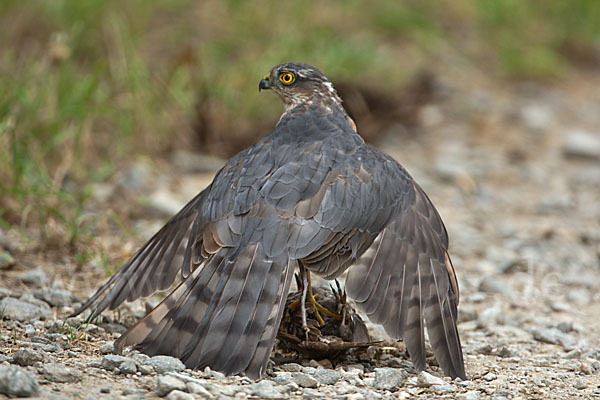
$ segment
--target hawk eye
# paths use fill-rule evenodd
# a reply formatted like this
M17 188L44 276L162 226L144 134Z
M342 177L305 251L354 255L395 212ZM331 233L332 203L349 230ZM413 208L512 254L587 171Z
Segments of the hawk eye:
M279 78L282 83L286 85L290 85L291 84L295 81L295 77L293 73L287 72L282 74L281 74Z

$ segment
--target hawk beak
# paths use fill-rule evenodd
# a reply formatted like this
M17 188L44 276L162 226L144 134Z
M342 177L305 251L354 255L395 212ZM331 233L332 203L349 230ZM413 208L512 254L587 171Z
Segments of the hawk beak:
M264 89L265 90L270 89L269 75L265 75L261 80L259 83L259 87L258 85L259 92Z

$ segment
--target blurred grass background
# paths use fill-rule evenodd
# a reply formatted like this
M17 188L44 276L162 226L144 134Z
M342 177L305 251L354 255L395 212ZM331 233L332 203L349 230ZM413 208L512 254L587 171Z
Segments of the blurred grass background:
M210 1L168 0L162 2L103 0L3 0L0 4L0 176L0 224L5 228L40 231L42 242L50 241L48 228L59 225L61 234L54 244L77 246L78 240L92 234L83 215L92 182L104 182L137 154L162 157L179 148L191 148L230 157L237 133L267 134L282 109L274 96L257 96L257 82L273 65L290 60L307 62L321 68L333 82L365 84L390 94L402 87L421 71L439 68L440 59L449 54L465 63L457 68L477 68L498 79L558 80L578 69L600 64L600 2L596 0L454 0L450 2L398 1L342 1L287 3L272 0L242 1Z

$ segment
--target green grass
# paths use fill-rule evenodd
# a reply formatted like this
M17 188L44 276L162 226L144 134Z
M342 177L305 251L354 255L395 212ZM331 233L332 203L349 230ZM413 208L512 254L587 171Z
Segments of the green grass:
M241 126L251 126L253 121L275 116L281 108L274 96L258 96L256 90L258 79L279 61L302 60L319 66L333 81L362 82L394 91L418 70L436 65L439 53L450 47L499 78L553 79L567 73L573 64L572 54L593 54L600 38L600 3L596 0L458 0L451 2L400 1L364 2L356 0L323 2L282 3L273 0L241 1L207 1L169 0L160 2L104 0L69 1L65 0L5 0L0 3L0 22L4 28L0 41L0 163L0 227L38 230L43 242L70 246L84 262L95 255L77 248L80 241L93 240L96 224L86 213L91 183L107 180L136 154L160 155L191 143L195 106L201 103L227 121L224 131L234 136Z

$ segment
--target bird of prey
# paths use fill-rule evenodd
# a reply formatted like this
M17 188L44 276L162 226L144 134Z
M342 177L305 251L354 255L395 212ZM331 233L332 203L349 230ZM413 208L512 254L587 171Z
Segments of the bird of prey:
M159 305L115 342L116 351L130 345L149 355L163 354L178 357L190 368L210 367L226 374L244 373L255 380L263 375L273 346L294 271L298 266L305 281L308 271L331 280L348 270L345 285L347 293L371 321L382 325L390 336L404 341L416 369L425 369L425 322L432 348L441 368L450 377L466 378L457 323L458 286L455 272L448 255L448 236L441 218L427 195L402 166L389 156L365 144L331 83L317 68L301 63L286 63L275 66L259 83L259 90L273 90L283 102L284 112L273 131L229 160L216 175L212 183L194 198L132 256L130 260L73 315L90 308L96 316L104 310L169 287L180 272L182 281Z

